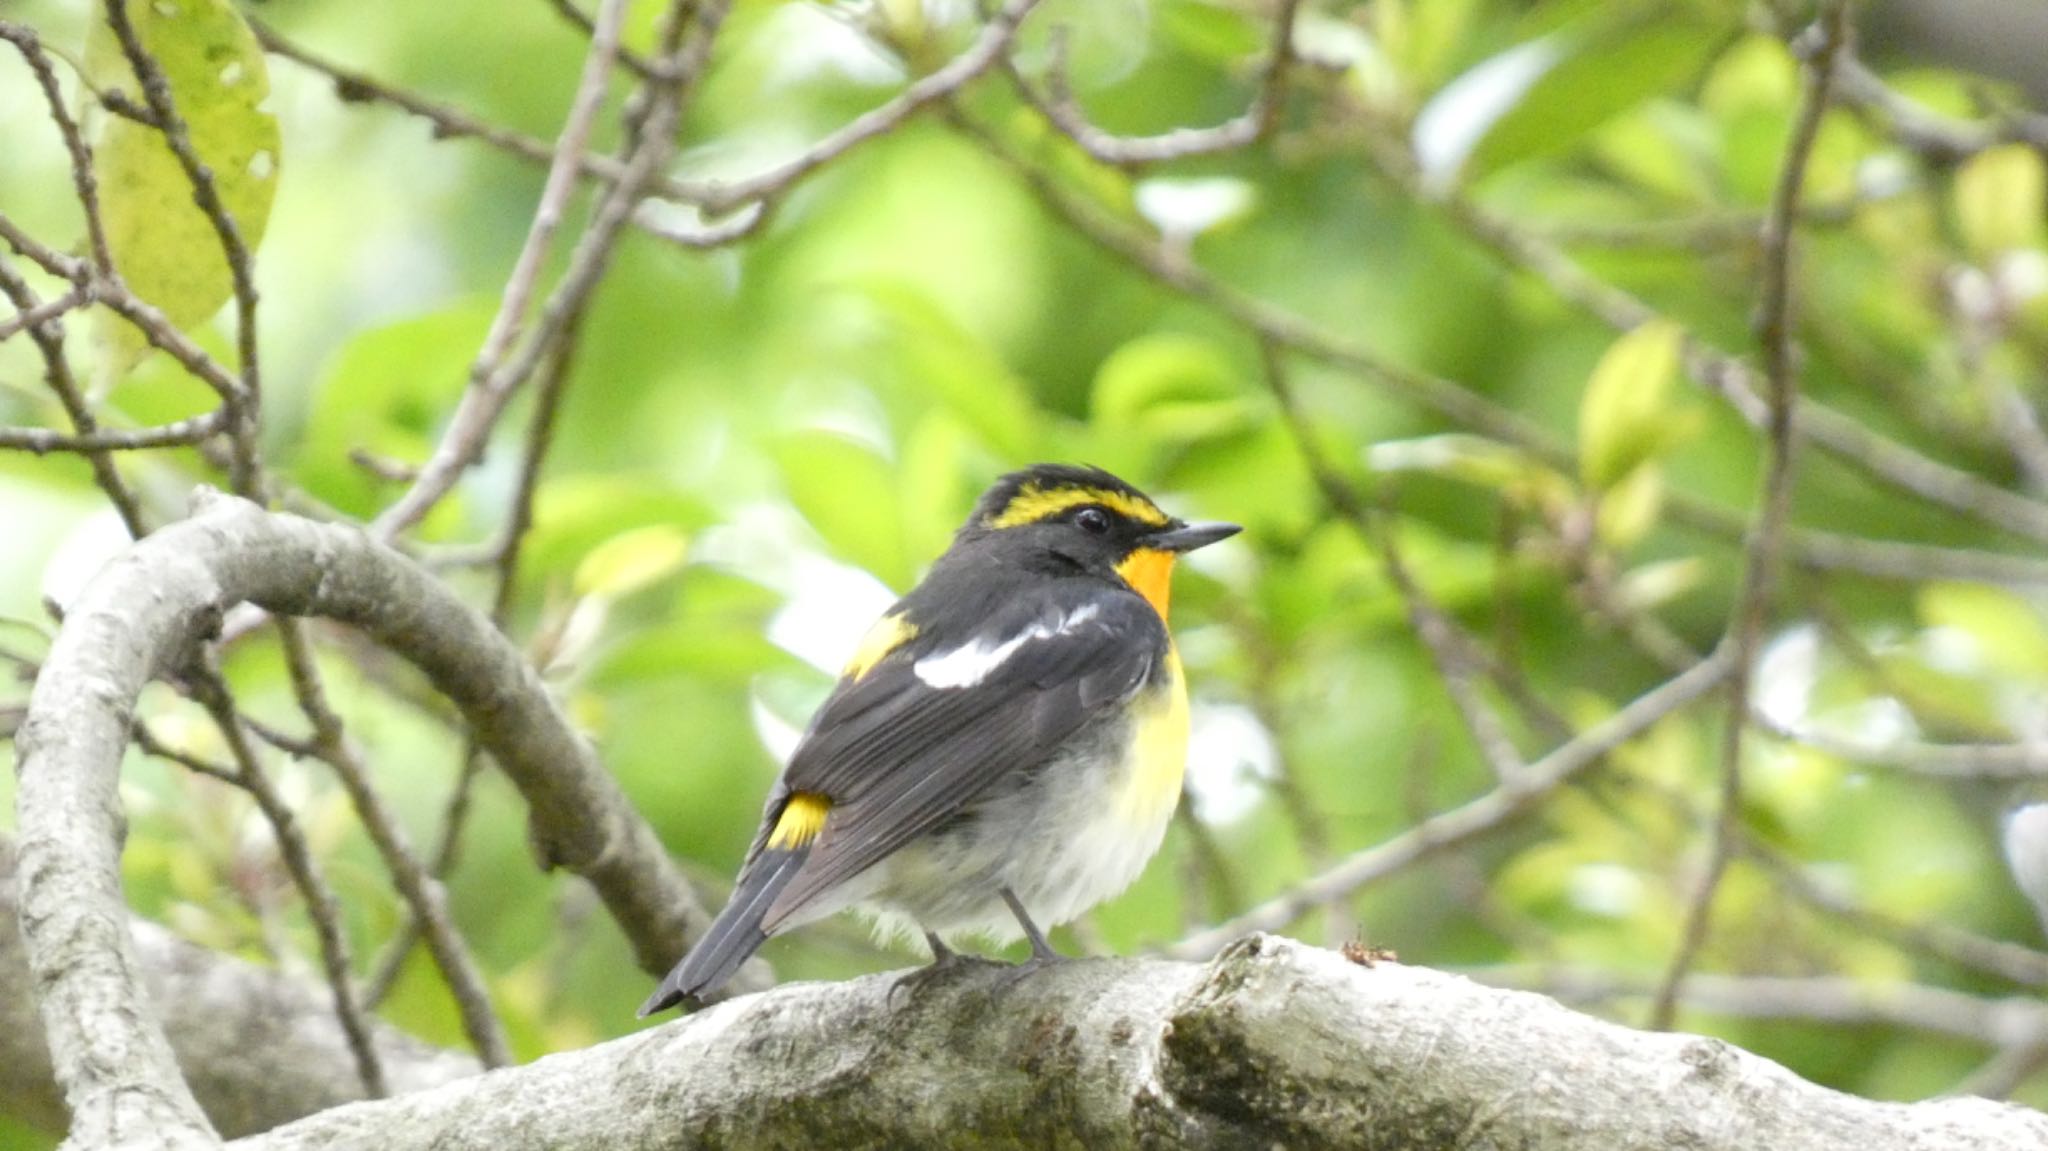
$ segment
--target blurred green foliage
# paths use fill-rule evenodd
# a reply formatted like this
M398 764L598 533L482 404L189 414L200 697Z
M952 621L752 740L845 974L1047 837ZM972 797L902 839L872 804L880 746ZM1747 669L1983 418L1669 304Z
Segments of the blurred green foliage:
M1090 945L1134 953L1240 909L1493 783L1377 555L1322 499L1243 326L1086 241L983 143L928 115L824 168L744 244L696 253L629 232L587 322L520 564L512 622L636 802L715 900L747 845L777 758L872 615L913 582L993 475L1044 458L1113 467L1181 514L1243 521L1247 535L1183 566L1174 612L1198 702L1192 787L1223 867L1208 863L1183 824L1136 888L1089 919ZM1750 353L1759 225L1799 97L1798 62L1738 4L1385 0L1309 7L1296 39L1307 58L1275 140L1142 174L1102 167L1062 142L997 79L977 85L960 108L1066 195L1126 227L1160 226L1220 282L1382 357L1455 380L1577 450L1562 466L1413 408L1366 376L1289 359L1306 436L1391 519L1417 583L1550 707L1580 726L1609 714L1668 674L1614 626L1612 612L1653 613L1696 650L1714 645L1734 604L1741 539L1678 522L1670 493L1750 514L1760 442L1729 408L1683 381L1681 334ZM341 104L321 76L274 58L266 107L283 142L261 252L265 451L283 478L333 513L368 519L404 488L360 458L420 463L442 432L532 213L542 171L384 108ZM1945 462L2027 491L2001 422L2005 395L2037 404L2048 326L2040 155L2015 146L1952 165L1924 162L1863 116L1833 111L1815 153L1797 279L1806 394ZM1673 951L1703 852L1726 709L1715 703L1675 715L1503 835L1375 886L1292 930L1325 943L1356 933L1427 965L1574 962L1654 979ZM2038 733L2048 654L2040 591L1788 570L1757 684L1771 715L1848 738L2007 741ZM1927 778L1755 738L1744 819L1752 834L1881 914L2040 944L1995 842L2005 783ZM685 173L745 173L850 119L965 43L959 5L873 4L893 45L864 36L841 8L752 0L737 6L683 130ZM576 884L534 870L516 795L485 773L450 894L523 1058L625 1032L645 977ZM270 1L249 10L322 55L522 131L552 137L574 85L584 45L543 3ZM311 938L254 807L234 789L137 757L128 770L128 892L135 907L222 951L306 966ZM1266 6L1225 0L1060 0L1027 24L1021 58L1040 69L1062 24L1081 104L1108 130L1143 133L1227 120L1254 95ZM46 644L42 595L72 589L121 539L79 460L0 453L0 647L33 661ZM1738 860L1720 896L1703 970L1917 980L1990 995L2012 989L1858 932L1787 897L1764 870ZM415 842L430 843L460 761L461 737L415 677L347 641L322 646L338 703ZM1913 1099L1949 1089L1984 1052L1907 1030L1686 1016L1842 1090ZM1373 162L1388 141L1415 148L1427 179L1562 240L1587 270L1648 300L1667 320L1621 336L1503 265ZM1804 450L1793 521L1853 535L1968 548L2012 548L1996 531ZM65 156L17 59L0 64L0 211L68 248L80 234ZM342 895L357 956L375 955L401 911L339 788L315 763L273 763ZM526 410L516 404L484 462L418 535L427 551L492 537L514 486ZM912 962L835 923L772 942L765 953L783 979L837 978ZM159 355L112 384L103 406L116 423L157 423L208 409L212 396ZM237 646L227 670L245 707L291 731L303 725L270 639ZM460 1043L454 1010L424 955L415 953L382 1013L432 1041ZM26 338L0 343L0 423L63 425ZM163 519L213 470L191 451L121 461ZM68 55L87 51L85 5L23 0L10 7ZM143 714L197 755L223 754L194 707L153 688ZM1935 108L1968 113L1978 78L1908 71L1893 82ZM1155 204L1200 177L1242 203L1193 224ZM139 234L201 262L209 237L181 225ZM193 332L228 359L232 309ZM1508 723L1531 758L1556 741L1539 723ZM628 38L645 50L654 5L639 3ZM447 578L485 597L480 573L452 565Z

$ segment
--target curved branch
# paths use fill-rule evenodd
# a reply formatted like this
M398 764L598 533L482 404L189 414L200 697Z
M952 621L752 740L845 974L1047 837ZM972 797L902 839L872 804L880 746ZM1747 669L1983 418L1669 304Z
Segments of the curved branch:
M969 963L942 974L791 986L610 1043L399 1098L348 1105L236 1145L252 1151L301 1151L350 1145L397 1151L543 1145L558 1148L752 1146L916 1147L957 1145L966 1131L981 1148L1340 1147L1367 1149L1510 1146L1617 1151L1666 1147L1839 1151L1906 1146L2018 1151L2048 1142L2048 1115L1971 1097L1914 1104L1870 1102L1820 1088L1761 1058L1699 1036L1637 1032L1573 1012L1540 995L1490 989L1454 975L1386 963L1369 968L1289 940L1254 935L1206 965L1134 960L1070 962L1019 977L1014 969Z
M356 529L266 512L247 501L202 492L198 515L141 540L99 574L74 604L38 677L18 736L22 922L53 1054L80 1137L107 1142L136 1125L202 1139L206 1130L142 996L119 888L118 853L122 824L116 784L137 694L152 675L181 666L228 609L246 600L278 614L327 617L353 625L420 668L457 707L529 804L532 835L543 866L568 866L593 884L650 972L660 971L683 951L705 922L705 913L656 838L553 703L537 673L490 622L417 565Z
M232 1136L259 1132L363 1097L353 1055L335 1019L327 989L321 984L238 960L182 940L157 923L131 919L142 973L179 1063L202 1108L222 1133ZM0 835L0 1112L57 1133L65 1128L65 1111L35 1013L32 980L23 950L12 892L14 857L11 841ZM432 1047L387 1024L373 1023L372 1036L393 1093L423 1090L478 1073L480 1064L467 1054Z

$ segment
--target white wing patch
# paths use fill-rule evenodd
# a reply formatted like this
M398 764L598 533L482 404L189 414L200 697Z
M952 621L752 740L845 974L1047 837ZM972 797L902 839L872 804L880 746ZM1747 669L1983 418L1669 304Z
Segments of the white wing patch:
M1099 614L1099 606L1089 602L1051 624L1040 622L1005 640L993 642L986 638L978 638L958 647L924 657L914 664L914 673L929 686L944 689L956 689L974 686L982 682L1021 648L1032 641L1048 639L1073 631L1092 620Z

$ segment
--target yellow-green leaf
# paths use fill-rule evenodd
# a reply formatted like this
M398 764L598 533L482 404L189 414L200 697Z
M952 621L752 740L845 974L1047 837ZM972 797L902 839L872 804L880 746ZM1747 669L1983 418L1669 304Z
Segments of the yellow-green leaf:
M1635 467L1601 493L1595 517L1597 538L1608 547L1620 551L1634 546L1655 526L1662 507L1663 487L1662 469L1657 467Z
M650 585L680 568L687 554L687 537L680 529L670 525L656 524L630 530L615 536L594 548L579 565L575 574L574 587L578 595L616 599Z
M866 445L832 431L806 430L784 438L776 447L775 456L792 503L837 556L862 567L893 588L907 589L914 566L907 558L897 496L896 477L891 464Z
M2047 180L2041 157L2029 145L2013 144L1983 151L1964 165L1955 175L1954 202L1960 235L1971 252L1979 257L2032 246L2040 242Z
M1921 588L1918 597L1918 614L1929 627L1950 629L1970 639L1981 662L1981 672L2006 680L2021 679L2037 681L2048 677L2048 626L2031 603L2011 591L1982 585L1958 583L1933 583Z
M1581 478L1586 485L1598 491L1616 483L1668 442L1669 394L1678 369L1682 330L1669 321L1647 322L1617 340L1596 365L1582 398L1579 415Z
M246 248L253 253L265 229L278 177L280 135L276 119L262 107L270 92L264 53L229 0L128 0L124 8L140 42L161 68L195 153L206 169ZM130 288L184 330L207 320L233 295L232 276L219 233L194 201L194 186L159 130L124 117L108 116L93 156L107 235L115 265ZM88 45L88 71L97 89L121 91L134 105L145 106L140 87L103 12ZM104 311L96 321L95 339L106 354L103 381L119 379L146 351L146 342L125 322Z

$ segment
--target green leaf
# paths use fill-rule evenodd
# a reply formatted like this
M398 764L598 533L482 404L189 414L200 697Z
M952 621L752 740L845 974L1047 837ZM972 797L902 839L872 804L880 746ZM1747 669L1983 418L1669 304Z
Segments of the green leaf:
M1038 457L1042 439L1042 420L1025 383L1015 375L994 348L961 325L924 292L910 285L880 283L866 286L861 296L879 309L885 329L878 350L885 358L881 370L899 373L942 405L1006 460L1021 463Z
M582 565L587 556L610 540L640 528L663 527L683 533L711 524L713 516L703 504L651 475L585 475L553 477L536 492L533 524L520 551L522 579L551 575Z
M1161 30L1172 43L1194 57L1218 64L1235 64L1260 52L1267 44L1267 33L1242 10L1210 0L1167 0L1157 6Z
M1604 545L1617 551L1626 550L1642 540L1655 526L1663 501L1663 469L1652 466L1633 468L1601 493L1596 511L1596 536Z
M2028 601L2007 590L1976 584L1934 583L1921 589L1918 598L1919 617L1930 627L1951 628L1969 637L1982 661L1984 672L2002 678L2048 679L2048 632L2039 613Z
M1258 420L1257 404L1243 392L1239 377L1224 350L1207 339L1177 332L1144 335L1121 346L1105 360L1097 374L1091 399L1092 422L1099 428L1127 442L1134 437L1141 446L1179 446L1241 432Z
M615 599L639 590L674 572L682 566L688 551L688 538L679 528L665 524L655 524L629 530L611 538L590 551L576 570L573 586L578 596L598 596Z
M1379 442L1365 451L1365 462L1373 472L1418 472L1441 476L1497 491L1541 507L1559 511L1571 503L1574 493L1568 479L1520 450L1483 437L1460 433L1446 433L1432 436Z
M804 431L787 437L774 449L777 462L793 503L836 555L863 568L899 591L908 588L912 567L906 559L893 472L888 462L866 445L827 431Z
M1622 605L1632 611L1653 612L1690 593L1705 583L1708 571L1705 561L1693 556L1647 564L1629 571L1623 575L1616 590Z
M1638 465L1655 456L1669 441L1669 395L1678 370L1683 331L1674 324L1660 319L1642 325L1618 339L1601 358L1588 381L1579 410L1580 468L1582 481L1593 490L1603 490L1619 482Z
M419 463L430 455L441 420L465 383L469 363L490 322L494 307L481 299L358 333L333 359L319 381L294 470L295 478L311 493L347 513L368 519L379 509L391 485L352 462L351 453L359 450L407 463Z
M1958 227L1962 238L1973 255L1983 257L2038 244L2041 238L2044 203L2044 184L2048 184L2041 157L2030 145L2012 144L1983 151L1965 163L1955 175L1954 201Z
M280 158L280 135L276 119L262 108L270 90L264 53L229 0L153 0L125 5L141 46L159 63L198 159L211 171L214 187L252 258L264 233L275 192ZM108 116L94 151L94 166L108 241L116 267L134 293L160 308L174 325L184 330L208 320L233 294L232 274L216 228L194 201L194 187L160 131L124 117ZM147 106L117 38L103 18L94 25L88 48L88 73L96 88L120 91L138 106ZM104 310L95 319L95 339L105 351L105 383L119 379L147 350L146 342L130 325Z
M1718 21L1687 9L1630 21L1624 26L1584 36L1566 48L1566 56L1544 73L1512 108L1493 123L1474 150L1470 170L1477 177L1524 160L1571 150L1588 133L1615 115L1694 77L1718 43L1722 29Z

